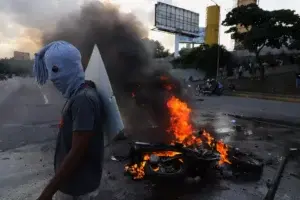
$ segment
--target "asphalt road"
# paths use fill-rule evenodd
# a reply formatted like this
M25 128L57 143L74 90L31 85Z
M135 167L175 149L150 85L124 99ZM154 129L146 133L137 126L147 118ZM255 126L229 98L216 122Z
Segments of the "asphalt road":
M0 199L27 199L35 199L30 196L40 192L40 189L36 190L35 187L42 187L43 180L47 179L53 168L51 163L53 158L52 151L53 147L50 154L50 148L45 147L45 144L52 144L56 136L57 124L59 120L60 111L63 100L59 94L51 86L47 85L42 88L38 87L31 78L17 78L6 83L2 83L1 92L2 101L0 103L0 151L2 152L0 157L0 171L1 175L0 182ZM32 148L31 144L35 144L37 148Z
M208 97L206 96L198 97L195 99L200 99L205 101L199 101L196 103L195 110L198 110L200 113L204 108L204 112L210 112L214 113L219 112L226 113L234 115L238 115L246 117L253 118L267 119L267 121L280 121L289 124L298 124L300 127L300 112L299 114L300 103L281 102L279 101L268 100L249 98L238 97L228 96L222 96L221 98L217 96L212 96Z
M200 185L178 188L165 186L163 190L157 188L146 181L135 182L123 175L123 162L114 161L110 159L111 154L125 155L128 149L127 140L106 149L106 159L101 189L101 199L108 200L112 199L119 200L127 199L134 200L146 199L151 200L156 200L160 199L169 200L179 199L184 200L192 200L200 198L204 200L222 200L228 199L251 200L262 199L267 190L266 184L275 172L278 165L278 160L284 148L287 144L294 147L300 147L300 134L299 130L286 127L281 127L238 119L235 123L232 123L233 118L222 115L222 112L230 112L256 116L263 115L272 116L276 115L277 119L289 117L294 120L298 120L299 116L296 111L299 110L299 104L294 104L251 99L246 99L235 97L207 97L202 101L194 102L194 120L204 126L210 127L215 136L222 139L226 142L240 148L245 151L250 151L272 162L265 167L263 176L259 182L249 182L232 179L228 180L223 180L206 181ZM0 90L5 91L0 94L1 99L0 106L0 200L27 200L35 199L49 179L53 174L53 157L54 145L60 113L64 101L60 95L50 84L40 88L34 83L33 79L17 79L12 89L7 86L5 90L0 83ZM276 199L296 200L300 199L298 189L300 182L299 158L295 158L289 162L277 195ZM243 131L238 132L232 127L237 124L243 127ZM143 133L141 132L131 137L142 139Z

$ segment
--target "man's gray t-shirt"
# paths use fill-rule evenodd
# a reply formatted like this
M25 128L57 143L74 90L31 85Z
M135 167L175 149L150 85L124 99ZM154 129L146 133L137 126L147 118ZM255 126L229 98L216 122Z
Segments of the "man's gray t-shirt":
M62 192L74 196L82 195L93 191L99 187L102 174L102 167L104 148L104 143L102 131L103 117L103 110L101 102L94 88L84 85L72 98L67 101L62 111L62 115L56 147L54 162L55 171L59 168L72 146L72 132L78 132L84 134L84 132L94 132L94 136L90 140L87 154L83 159L79 166L69 180L62 185L59 189Z

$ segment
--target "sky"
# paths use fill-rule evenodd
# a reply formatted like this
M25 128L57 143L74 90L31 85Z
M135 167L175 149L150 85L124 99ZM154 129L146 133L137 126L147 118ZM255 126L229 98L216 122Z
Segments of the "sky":
M0 0L0 58L7 57L12 57L14 50L25 51L32 53L36 52L40 47L40 43L39 39L42 33L38 30L51 28L57 20L67 12L70 12L80 8L80 5L84 2L90 0L49 0L45 1L37 0ZM172 52L174 51L174 35L162 32L152 31L151 30L154 24L154 6L157 0L102 0L117 4L122 12L130 12L136 15L139 20L149 29L149 38L160 41L164 46ZM190 10L199 13L199 27L205 27L206 13L206 7L215 4L210 0L160 0L160 1ZM259 5L264 9L270 10L279 9L295 9L297 13L300 13L300 1L292 0L260 0ZM236 3L235 0L213 0L221 6L221 21L225 18L226 13L232 9ZM233 48L233 42L228 34L225 34L226 27L221 27L220 32L220 43L224 45L230 50ZM28 37L28 35L35 36L33 37Z

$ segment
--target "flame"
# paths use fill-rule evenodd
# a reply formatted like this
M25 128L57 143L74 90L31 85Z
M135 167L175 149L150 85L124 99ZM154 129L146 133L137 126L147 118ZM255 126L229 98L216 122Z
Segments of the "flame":
M167 101L167 106L169 110L171 116L170 121L170 126L168 130L167 131L168 133L172 133L175 137L175 141L173 142L183 143L185 139L192 135L193 131L193 128L190 122L190 118L191 110L187 105L187 104L181 101L177 98L173 96Z
M136 164L129 166L130 165L125 166L125 171L130 173L133 177L133 179L142 179L145 175L145 173L144 168L146 164L146 161L143 161L138 164Z
M171 96L167 102L167 107L170 114L170 124L167 130L168 133L173 135L174 138L171 144L180 143L187 147L190 147L195 145L199 146L203 142L206 142L210 147L214 148L219 152L220 156L219 165L226 163L231 164L228 158L228 146L221 141L216 141L211 135L211 134L204 130L202 134L204 141L200 138L194 135L194 129L192 125L190 116L191 114L191 110L186 103L182 101L174 96ZM132 175L134 179L142 179L145 175L144 169L147 161L149 160L151 155L154 154L160 157L172 157L181 153L177 152L169 151L163 151L161 152L152 152L143 156L143 161L140 163L125 167L125 170ZM167 77L162 76L161 79L166 81ZM159 170L158 166L152 169L155 171ZM183 162L182 158L179 162Z
M225 163L231 164L231 163L228 159L228 147L227 145L222 142L224 141L218 141L216 144L216 149L220 154L219 166L220 165L221 165Z
M191 110L186 103L173 96L167 101L167 106L169 110L171 116L170 121L170 126L167 132L171 133L175 136L175 140L173 143L177 142L178 143L182 143L186 146L199 145L202 143L202 140L194 135L193 134L194 131L191 122L190 118ZM228 146L221 141L217 141L215 144L215 140L211 135L211 134L204 130L202 134L205 139L207 144L211 147L216 146L216 150L220 153L220 157L219 166L225 163L232 164L228 159Z
M164 151L160 152L152 152L143 156L143 161L138 164L136 164L129 166L130 165L125 166L125 171L129 172L132 176L133 174L133 179L141 179L145 176L145 172L144 170L146 163L146 161L150 160L150 156L153 154L158 156L159 157L173 157L173 156L181 154L180 152L170 151ZM153 168L154 171L158 171L159 169L158 165L157 167Z
M214 139L209 133L204 130L202 134L206 139L207 140L207 144L210 146L213 146L213 143Z
M160 80L164 80L162 81L168 80L168 77L166 76L160 76Z
M160 157L173 157L173 156L181 154L180 152L170 151L163 151L159 152L151 152L151 154L146 154L143 156L143 160L145 161L149 160L151 155L154 154Z

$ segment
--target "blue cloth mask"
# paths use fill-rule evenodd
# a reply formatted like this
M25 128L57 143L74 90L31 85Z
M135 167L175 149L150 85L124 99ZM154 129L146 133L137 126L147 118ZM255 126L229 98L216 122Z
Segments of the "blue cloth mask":
M69 98L78 90L85 80L85 76L81 61L81 55L78 49L71 44L67 42L63 41L56 41L47 45L40 50L35 56L33 71L39 85L44 85L49 78L53 82L54 86L62 93L65 98Z

